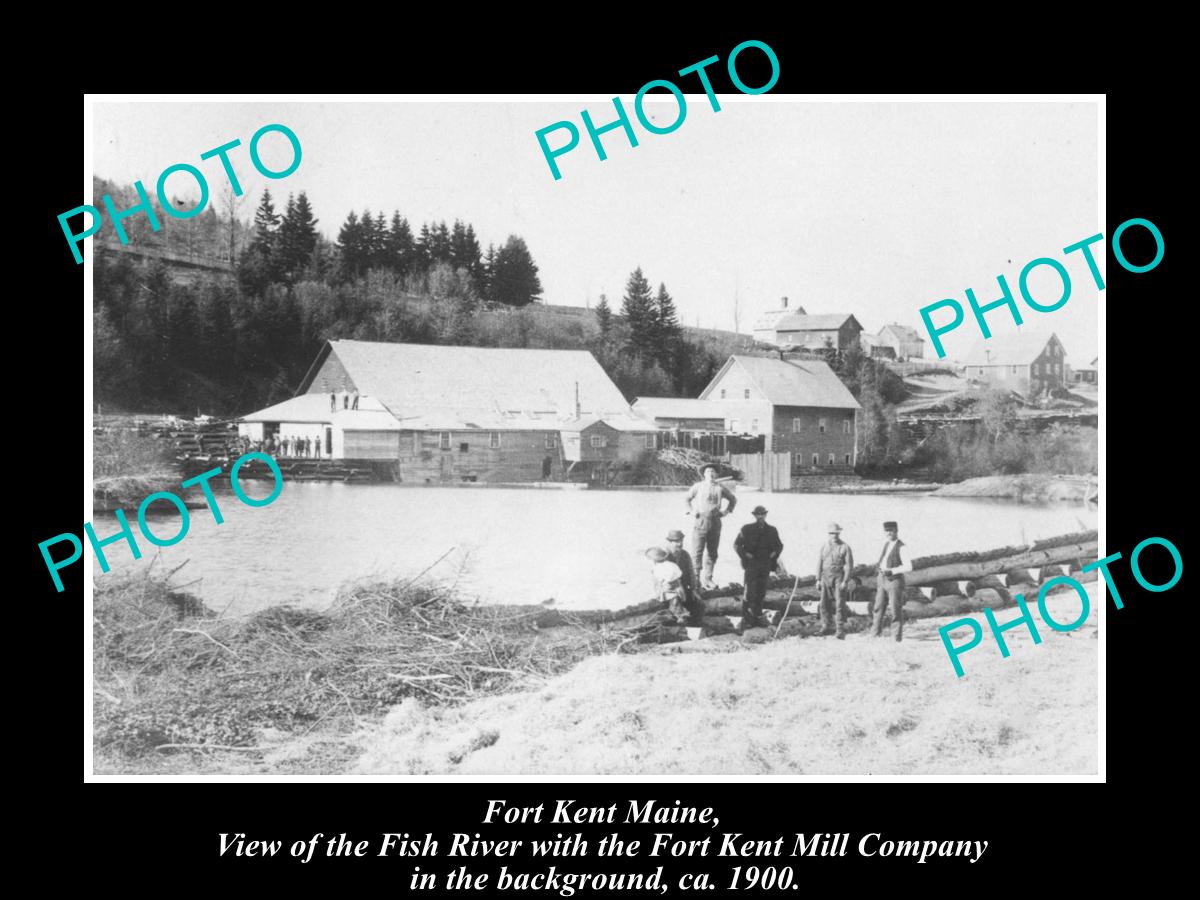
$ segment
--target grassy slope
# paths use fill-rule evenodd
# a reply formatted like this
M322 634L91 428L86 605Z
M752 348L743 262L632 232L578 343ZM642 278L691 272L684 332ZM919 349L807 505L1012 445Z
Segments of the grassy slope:
M353 771L368 773L644 774L925 775L958 773L1083 775L1097 772L1097 626L1095 587L1089 587L1094 606L1087 623L1072 633L1056 633L1043 626L1043 643L1035 647L1025 631L1007 633L1013 656L1004 660L990 639L962 658L967 675L957 679L935 629L947 620L931 619L910 624L904 643L852 634L846 641L793 638L759 648L707 653L662 653L592 658L531 692L486 698L458 708L430 710L411 699L393 710L382 724L361 736L365 752ZM1049 599L1050 612L1066 623L1079 613L1074 593Z

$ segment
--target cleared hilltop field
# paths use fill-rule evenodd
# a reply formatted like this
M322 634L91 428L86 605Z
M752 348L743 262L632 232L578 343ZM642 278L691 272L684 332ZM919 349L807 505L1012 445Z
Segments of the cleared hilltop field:
M925 619L906 625L904 642L852 633L846 640L793 638L755 647L731 644L700 651L693 645L668 645L649 653L595 657L527 692L489 697L455 708L427 708L411 698L392 710L382 723L356 736L365 750L350 771L379 774L437 774L854 775L1025 774L1084 775L1097 773L1097 590L1091 584L1092 612L1083 627L1065 634L1041 627L1043 642L1035 646L1025 629L1006 632L1012 656L1004 660L990 638L961 658L967 674L957 679L936 630L949 619ZM1051 614L1064 623L1078 616L1078 598L1070 592L1047 599ZM1009 621L1016 609L1000 611L998 621Z

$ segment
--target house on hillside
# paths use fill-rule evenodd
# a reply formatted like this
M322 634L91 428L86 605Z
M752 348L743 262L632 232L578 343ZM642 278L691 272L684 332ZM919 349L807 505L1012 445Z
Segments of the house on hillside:
M238 432L253 441L301 437L319 440L323 458L388 463L398 481L431 484L458 482L524 482L564 478L633 463L647 453L658 429L636 416L594 357L586 351L462 347L337 340L325 343L293 398L241 418ZM330 403L330 395L346 391L360 394L357 410Z
M1063 387L1066 381L1064 348L1055 334L1048 335L1029 332L1018 332L1012 334L997 336L981 341L961 363L965 377L986 382L997 387L1010 389L1026 396L1037 395L1050 389Z
M865 355L873 358L896 359L896 352L894 347L882 341L879 335L869 334L864 331L860 337L862 348Z
M1093 359L1088 366L1080 367L1069 367L1069 382L1073 384L1079 384L1098 385L1098 357Z
M753 331L755 340L778 345L815 350L827 349L845 351L858 342L863 329L853 315L845 313L807 315L803 308L788 309L786 296L781 308L764 313L755 323Z
M880 345L891 348L896 359L901 360L923 358L925 342L914 328L893 323L883 327L877 335L877 339Z

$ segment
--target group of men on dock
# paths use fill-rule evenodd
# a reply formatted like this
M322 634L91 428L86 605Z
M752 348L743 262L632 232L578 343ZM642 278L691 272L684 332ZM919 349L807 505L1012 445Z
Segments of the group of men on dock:
M264 452L274 457L287 458L323 458L320 438L308 436L288 436L268 435L263 441L246 441L246 447L248 451Z
M717 479L717 467L709 463L701 468L702 480L689 488L685 497L686 515L694 520L689 551L683 548L684 533L674 528L666 536L667 548L653 547L647 551L661 598L680 624L700 625L705 608L698 591L715 589L713 571L718 554L722 519L732 513L737 504L737 495ZM779 559L784 547L777 529L766 521L768 512L761 504L752 510L754 521L742 526L733 544L740 559L745 576L742 602L743 628L767 627L762 608L771 575L782 570ZM833 522L827 527L828 539L820 548L816 577L820 601L821 634L844 638L848 581L855 565L851 548L841 537L842 528ZM872 635L881 636L885 611L890 607L897 642L902 640L905 573L912 571L911 560L895 521L883 522L886 540L876 565L877 583L873 612ZM701 563L701 577L697 580L695 563Z

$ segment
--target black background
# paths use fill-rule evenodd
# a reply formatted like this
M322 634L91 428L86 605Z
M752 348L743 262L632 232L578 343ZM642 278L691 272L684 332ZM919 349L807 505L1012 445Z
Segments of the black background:
M396 47L365 52L264 57L255 65L209 59L167 82L123 67L39 95L27 114L39 126L15 180L23 230L9 242L15 265L32 273L17 298L10 354L27 362L13 371L12 406L32 410L12 456L30 458L34 471L13 477L27 497L9 506L27 523L15 554L26 563L32 597L21 591L10 606L9 641L28 648L32 685L9 685L23 711L11 745L59 794L31 805L24 825L94 873L155 870L203 886L206 875L219 873L269 885L344 886L347 872L376 872L395 892L406 892L412 866L444 873L457 859L361 858L298 863L286 856L287 844L318 832L377 843L381 832L433 833L445 841L453 831L526 840L567 832L568 826L483 826L487 799L532 806L565 798L596 806L653 798L715 808L721 828L575 826L592 840L613 831L648 841L656 829L691 838L743 830L748 838L850 831L852 853L844 859L742 860L743 864L795 864L803 886L851 873L850 888L913 873L936 884L974 886L967 876L1027 873L1033 867L1062 865L1058 874L1083 888L1082 875L1104 869L1106 845L1134 854L1189 761L1183 735L1190 717L1192 679L1181 671L1188 638L1185 577L1170 593L1148 594L1135 584L1124 561L1113 566L1126 608L1107 612L1107 785L1013 784L777 784L770 776L739 784L702 784L681 770L677 784L389 784L80 784L78 773L89 752L78 722L81 565L63 573L69 590L56 595L44 569L36 542L80 526L79 444L81 367L78 361L84 267L75 265L55 216L82 203L79 118L83 91L224 91L597 92L629 98L644 83L715 54L723 61L709 70L716 92L731 92L722 64L730 49L745 38L765 40L779 56L782 77L771 93L820 91L1105 90L1104 61L1061 61L1062 74L990 58L967 60L902 48L868 53L844 32L726 25L703 34L648 34L634 25L587 42L580 29L567 29L570 39L396 39ZM1187 314L1191 296L1177 285L1188 244L1173 199L1188 189L1171 157L1180 142L1175 111L1151 89L1139 90L1126 73L1107 104L1108 236L1127 217L1146 217L1158 225L1168 245L1163 264L1145 275L1125 272L1106 249L1108 343L1101 353L1107 400L1107 553L1124 553L1152 534L1172 540L1186 559L1183 519L1191 492L1177 479L1191 449ZM981 862L861 859L852 850L868 831L897 839L989 840ZM217 856L221 832L284 842L284 854L267 860ZM670 885L680 871L728 872L737 861L710 856L705 860L658 860ZM604 865L590 857L550 861L561 869L635 871L650 859ZM1154 547L1144 559L1146 577L1163 582L1170 571L1165 552ZM739 58L739 70L748 85L766 81L753 50ZM1123 243L1128 258L1145 260L1153 253L1134 229ZM531 865L524 857L469 863L472 871ZM1063 247L1084 235L1063 234Z

